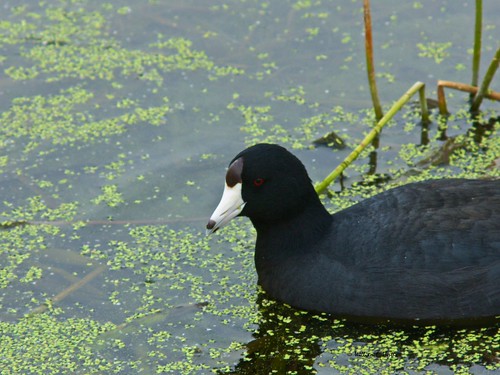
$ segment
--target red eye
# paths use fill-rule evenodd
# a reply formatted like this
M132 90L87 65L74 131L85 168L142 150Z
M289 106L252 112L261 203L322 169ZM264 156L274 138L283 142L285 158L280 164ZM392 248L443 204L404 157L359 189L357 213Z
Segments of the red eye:
M259 187L263 184L265 180L262 178L256 178L253 182L254 186Z

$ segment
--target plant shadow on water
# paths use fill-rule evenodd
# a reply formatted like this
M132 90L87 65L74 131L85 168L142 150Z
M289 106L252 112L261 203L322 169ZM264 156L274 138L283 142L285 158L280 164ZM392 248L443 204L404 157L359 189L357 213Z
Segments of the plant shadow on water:
M259 311L262 315L257 329L253 335L256 339L246 344L247 353L231 371L219 371L218 374L305 374L320 373L331 374L333 370L339 373L397 373L403 371L423 371L431 369L440 373L448 373L469 367L472 358L493 369L500 361L498 350L498 335L499 318L488 320L486 328L421 325L415 325L408 322L362 323L347 319L337 319L327 314L319 314L297 310L287 305L268 299L265 292L261 291L258 300ZM478 322L468 322L474 327Z

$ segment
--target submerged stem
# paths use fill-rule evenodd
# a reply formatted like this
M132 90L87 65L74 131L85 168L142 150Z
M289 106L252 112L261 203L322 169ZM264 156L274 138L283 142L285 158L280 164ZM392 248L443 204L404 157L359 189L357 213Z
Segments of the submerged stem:
M50 305L59 302L86 284L91 281L100 274L108 268L104 265L101 265L88 274L87 275L59 293L47 302L32 310L29 314L30 315L42 313L49 309Z

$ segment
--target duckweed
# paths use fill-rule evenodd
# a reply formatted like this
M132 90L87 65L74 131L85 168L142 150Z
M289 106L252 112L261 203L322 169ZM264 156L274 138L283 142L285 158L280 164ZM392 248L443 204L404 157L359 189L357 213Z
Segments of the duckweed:
M311 150L314 139L333 130L342 138L349 153L375 120L371 110L354 110L345 97L365 90L361 84L342 81L345 73L359 70L357 32L331 22L338 12L351 24L359 9L344 11L345 5L332 8L321 1L297 1L278 8L272 3L233 2L220 5L178 4L173 8L152 0L141 7L76 0L5 5L0 21L0 62L4 75L0 121L0 166L2 181L2 205L0 209L0 355L3 373L175 373L314 373L321 370L355 374L437 372L471 373L472 365L497 372L500 341L498 326L474 329L363 327L322 314L305 313L270 300L256 285L253 255L255 232L247 220L235 220L221 234L208 238L200 232L207 214L215 166L222 177L228 151L203 144L207 135L238 138L242 143L275 142L317 156L327 154L333 169L345 151ZM322 198L332 212L388 188L412 180L445 177L499 177L498 158L500 151L498 113L485 110L473 132L465 130L472 123L466 111L456 109L446 120L434 117L425 142L420 142L418 113L408 108L383 131L380 149L368 149L345 175L348 188ZM444 67L456 45L426 41L414 52ZM330 82L327 71L312 83L299 75L326 68L329 63L342 72ZM380 174L364 175L370 168L365 161L376 151L379 155L379 169L390 177L380 184ZM137 31L142 22L158 27L135 40L122 25ZM384 80L397 84L401 77L391 72L394 65L382 62ZM332 43L347 50L312 50L312 46ZM260 34L269 27L280 27L276 40ZM230 25L236 18L243 28L229 31L218 24ZM193 17L189 22L182 17L188 6ZM313 169L317 176L327 174L324 166ZM393 141L388 132L400 132L400 141ZM393 13L389 20L395 25L402 17ZM395 41L385 41L388 53Z

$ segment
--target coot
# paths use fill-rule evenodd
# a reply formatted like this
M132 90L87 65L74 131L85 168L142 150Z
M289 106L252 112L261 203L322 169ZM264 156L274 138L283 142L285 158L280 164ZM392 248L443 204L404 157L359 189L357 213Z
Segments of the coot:
M272 297L301 309L326 312L349 317L432 321L482 318L500 315L500 181L456 179L433 180L409 184L389 190L332 215L323 206L311 183L304 165L283 147L270 144L258 144L239 153L230 163L223 195L207 226L207 233L215 232L236 216L248 216L257 230L255 261L259 284Z

